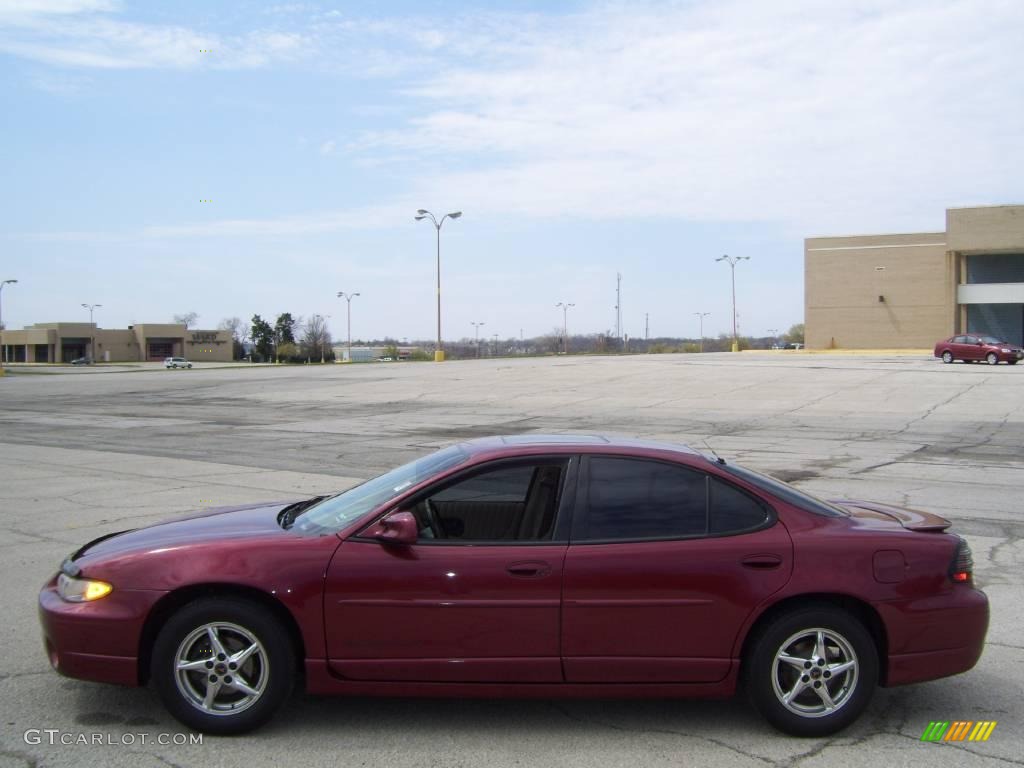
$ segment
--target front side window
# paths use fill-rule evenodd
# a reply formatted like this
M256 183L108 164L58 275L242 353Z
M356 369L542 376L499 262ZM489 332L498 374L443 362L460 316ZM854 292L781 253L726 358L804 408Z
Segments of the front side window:
M505 464L479 472L449 485L421 500L411 510L419 522L421 542L438 544L451 543L503 543L549 541L553 538L556 518L567 462L564 458L521 463Z
M707 506L707 475L694 470L657 461L611 457L591 457L588 462L586 490L583 515L574 522L573 539L577 541L598 541L678 538L705 535L708 529Z

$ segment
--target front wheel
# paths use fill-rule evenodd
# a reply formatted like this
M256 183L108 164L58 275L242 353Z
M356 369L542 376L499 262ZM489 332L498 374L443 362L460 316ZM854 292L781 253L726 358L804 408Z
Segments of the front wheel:
M867 705L876 686L878 675L878 656L873 640L862 624L850 614L827 605L796 610L782 615L762 629L752 644L744 662L747 690L756 708L777 729L794 736L819 737L838 732L856 720Z
M994 353L987 353L986 360L989 365L996 365L998 362L998 356Z
M950 351L945 351L942 355L942 361L947 364L951 364L953 361L953 357Z
M173 716L188 727L207 733L222 735L238 734L255 729L270 718L291 692L295 669L295 654L288 634L273 614L261 605L245 600L210 597L188 604L172 616L159 633L152 654L152 680L165 706Z
M187 367L189 369L193 368L192 367L192 364L188 364Z

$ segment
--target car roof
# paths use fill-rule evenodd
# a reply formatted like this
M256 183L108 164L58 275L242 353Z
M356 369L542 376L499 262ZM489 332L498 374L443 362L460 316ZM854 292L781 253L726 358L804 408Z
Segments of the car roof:
M693 458L707 456L685 444L601 434L521 434L516 435L499 435L474 439L459 444L472 455L521 455L547 452L570 453L616 453L621 452L638 455L647 455L657 453L668 453L681 454Z

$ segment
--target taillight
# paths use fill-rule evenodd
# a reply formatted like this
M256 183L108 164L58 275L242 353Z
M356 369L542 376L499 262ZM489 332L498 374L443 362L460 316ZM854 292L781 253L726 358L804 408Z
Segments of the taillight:
M971 550L966 540L960 537L950 568L950 576L953 582L958 583L969 583L972 578L974 564Z

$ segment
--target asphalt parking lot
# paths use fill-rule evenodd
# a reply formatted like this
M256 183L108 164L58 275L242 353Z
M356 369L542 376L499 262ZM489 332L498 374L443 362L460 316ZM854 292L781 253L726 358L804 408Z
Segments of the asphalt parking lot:
M1021 692L1024 688L1024 513L1024 366L945 365L926 357L710 354L468 361L464 362L163 370L127 369L103 375L35 375L21 371L0 380L0 596L5 604L0 670L1 766L317 765L613 766L1024 765ZM779 735L740 701L492 701L295 698L267 727L241 739L206 737L202 745L141 744L181 730L147 689L123 689L60 678L50 670L42 649L35 605L37 590L71 549L103 533L134 527L202 507L286 498L339 489L442 445L473 436L534 432L602 432L710 444L719 454L830 497L866 498L928 509L950 518L974 549L977 579L993 603L987 651L974 671L955 678L878 692L869 711L854 727L830 739L799 740ZM931 720L997 720L999 724L986 743L926 745L919 738ZM110 745L26 743L28 729L101 734Z

